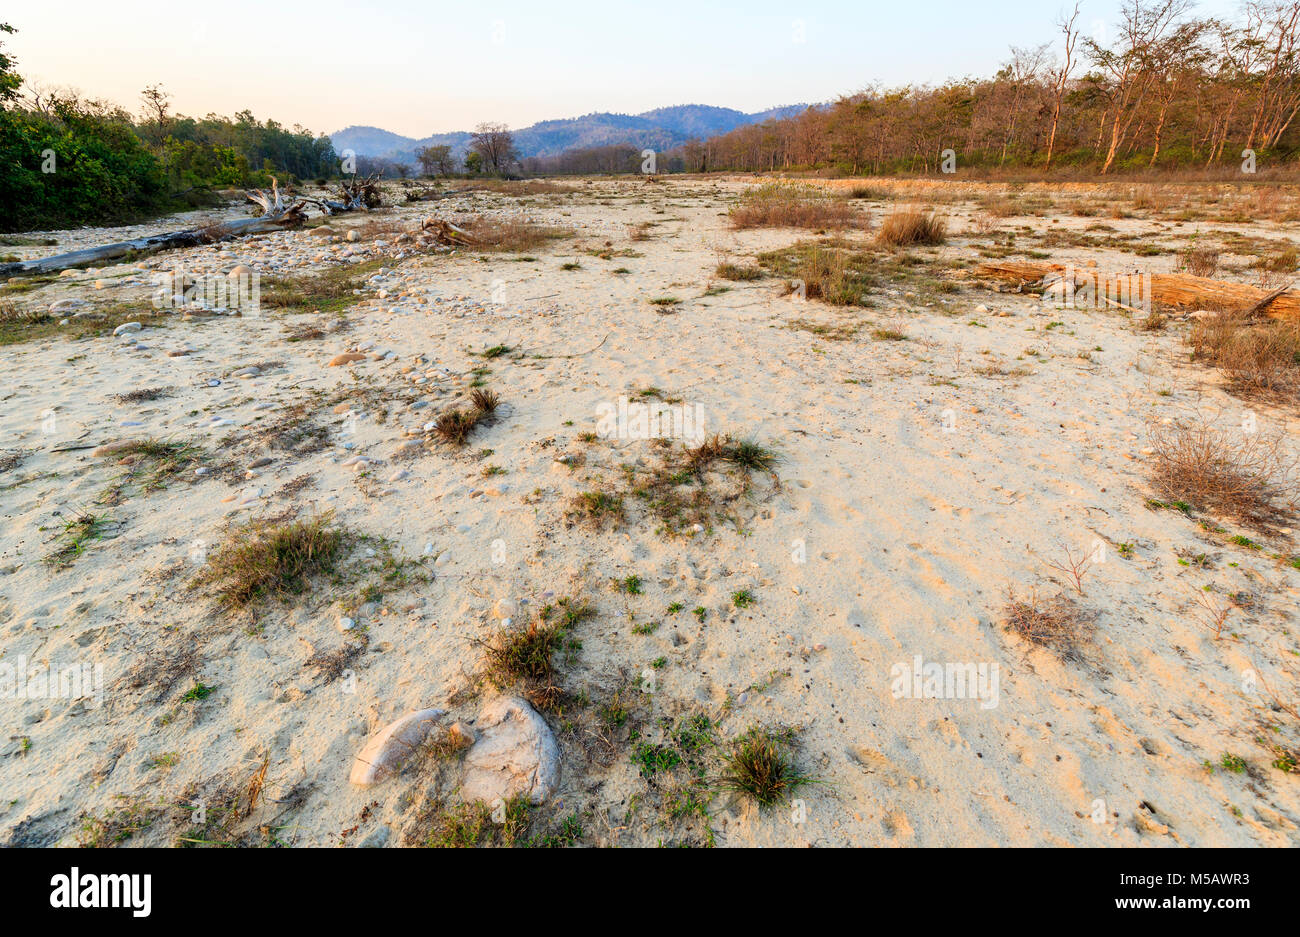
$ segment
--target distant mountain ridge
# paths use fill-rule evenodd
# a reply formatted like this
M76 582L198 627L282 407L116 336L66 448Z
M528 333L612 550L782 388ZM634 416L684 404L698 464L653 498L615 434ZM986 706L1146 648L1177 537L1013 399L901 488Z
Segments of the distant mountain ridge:
M678 147L693 138L701 139L729 132L742 126L791 116L805 109L806 105L791 105L751 114L728 108L699 105L682 105L658 109L635 115L594 113L575 118L544 121L513 132L520 157L554 156L571 149L623 144L662 151ZM336 151L350 150L360 156L380 157L406 163L415 163L415 151L426 146L449 145L457 158L463 158L472 136L468 131L438 134L421 139L410 138L377 127L351 126L330 135Z

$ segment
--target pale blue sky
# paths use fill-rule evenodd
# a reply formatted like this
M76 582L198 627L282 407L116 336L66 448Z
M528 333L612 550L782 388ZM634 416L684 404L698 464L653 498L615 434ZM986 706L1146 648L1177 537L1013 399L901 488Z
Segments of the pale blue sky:
M21 31L8 40L26 78L55 86L70 85L136 109L141 87L162 81L184 114L232 113L243 108L326 133L351 124L370 124L413 136L468 128L487 119L521 127L540 120L601 111L632 113L674 104L703 103L755 111L778 105L829 100L877 81L893 85L991 73L1006 59L1009 45L1033 45L1055 39L1054 20L1066 0L828 0L635 3L587 0L513 2L315 2L231 0L201 5L153 0L70 0L12 5L0 16ZM1111 25L1121 0L1084 0L1081 21L1089 33ZM1201 14L1228 15L1238 8L1237 0L1201 0Z

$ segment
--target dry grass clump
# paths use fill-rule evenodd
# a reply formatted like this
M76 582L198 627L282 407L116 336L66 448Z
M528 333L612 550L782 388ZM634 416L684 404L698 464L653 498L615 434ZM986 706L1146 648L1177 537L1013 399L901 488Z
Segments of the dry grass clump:
M198 465L203 460L203 451L197 446L183 442L144 439L132 442L115 453L119 458L119 464L129 466L128 481L139 481L144 491L155 491L165 487L168 481Z
M1203 422L1191 425L1159 426L1151 431L1153 454L1151 458L1152 484L1169 501L1191 505L1195 509L1267 528L1291 519L1300 505L1300 490L1297 486L1297 458L1287 453L1282 437L1236 430L1221 431Z
M522 684L525 696L539 708L555 710L565 695L558 685L557 655L577 650L578 644L570 640L571 633L578 624L596 615L595 608L585 601L563 598L553 605L547 605L525 628L502 631L484 645L487 678L498 690Z
M124 404L134 404L153 401L169 394L172 389L167 387L140 388L126 393L113 395L118 402Z
M608 525L616 526L625 520L624 500L621 495L598 490L580 493L571 500L566 516L576 519L598 530Z
M746 193L730 214L733 228L740 230L763 227L792 228L804 228L816 230L863 228L868 224L866 216L856 211L848 202L836 199L805 189L771 183Z
M786 249L761 254L758 261L761 265L786 278L785 289L787 295L797 293L804 299L820 300L832 305L860 307L870 305L868 294L880 285L873 270L874 260L870 255L852 252L835 246L803 241Z
M1181 266L1194 276L1211 278L1217 273L1220 261L1220 252L1216 249L1208 247L1197 248L1189 247L1178 255Z
M240 609L263 599L301 593L309 587L312 578L334 571L348 539L346 531L334 525L332 515L326 514L277 526L264 521L254 521L231 532L226 541L209 560L208 567L195 579L194 586L215 586L215 592L222 606Z
M773 450L753 440L744 439L735 440L728 436L715 435L695 448L686 448L682 458L683 467L698 475L720 460L750 471L772 472L779 458Z
M926 246L935 246L945 243L947 232L947 221L936 214L913 210L899 210L888 216L883 222L876 238L878 244L893 247Z
M484 388L476 388L471 394L471 407L467 409L454 408L441 414L434 423L432 431L435 438L446 444L457 447L465 445L472 431L479 425L493 416L499 405L499 397L494 391Z
M523 252L543 247L552 242L573 237L575 232L570 228L541 224L524 220L480 217L461 225L474 238L473 249L492 252Z
M723 262L715 270L715 275L721 279L736 282L744 282L762 279L766 275L760 268L741 265L728 262Z
M1035 647L1047 650L1062 661L1085 663L1089 661L1096 630L1095 617L1070 597L1063 595L1044 600L1034 591L1023 598L1013 589L1008 592L1002 623L1004 629L1015 634Z
M1225 314L1198 321L1189 338L1196 359L1205 361L1226 372L1233 390L1240 393L1292 397L1300 395L1300 322L1268 319L1254 320L1243 314Z

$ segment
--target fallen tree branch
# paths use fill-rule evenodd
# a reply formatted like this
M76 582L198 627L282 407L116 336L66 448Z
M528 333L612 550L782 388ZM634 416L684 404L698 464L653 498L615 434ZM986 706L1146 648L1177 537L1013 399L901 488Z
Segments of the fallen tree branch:
M301 197L302 202L317 206L324 214L331 216L356 211L368 211L382 205L382 195L379 183L383 173L376 173L369 176L342 182L340 186L341 198L336 200Z
M303 199L286 205L276 183L269 194L259 189L247 195L247 199L263 208L260 216L174 232L149 236L71 252L37 260L0 264L0 279L55 273L63 270L100 264L108 261L167 250L204 245L243 236L295 228L307 220Z
M1140 297L1148 299L1156 306L1178 309L1201 309L1258 315L1264 313L1273 318L1300 319L1300 292L1286 288L1270 294L1248 285L1181 274L1149 274L1150 297ZM1019 285L1040 284L1049 288L1072 274L1075 287L1091 288L1099 299L1109 296L1140 296L1134 290L1142 285L1135 274L1103 274L1091 268L1073 268L1062 264L1043 262L998 261L981 265L976 271L976 275L1015 283ZM1052 274L1060 275L1052 281Z
M421 231L431 236L436 241L445 245L474 244L479 243L478 239L466 231L444 220L430 217L425 219L421 224Z

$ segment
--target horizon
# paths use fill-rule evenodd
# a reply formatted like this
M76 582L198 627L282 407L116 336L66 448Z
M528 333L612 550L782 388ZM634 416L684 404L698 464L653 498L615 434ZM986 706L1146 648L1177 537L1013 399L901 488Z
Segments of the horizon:
M1032 0L1009 0L995 22L970 3L936 0L935 12L947 26L937 35L929 18L915 18L902 8L832 2L811 3L793 13L777 2L758 2L741 15L720 5L636 12L638 29L624 29L607 6L581 0L559 21L515 0L502 3L489 15L459 8L432 10L401 0L380 11L333 1L324 5L289 4L292 38L256 51L242 23L259 21L260 9L247 0L235 0L219 20L150 0L132 4L138 16L123 20L119 9L85 4L27 9L12 24L19 32L6 40L27 83L45 87L70 87L138 113L144 87L162 84L176 113L193 116L251 111L258 117L328 135L353 126L373 127L415 139L470 130L481 122L501 122L517 130L544 121L604 113L633 115L689 102L753 113L794 104L822 104L873 85L937 84L950 79L994 74L1014 46L1035 46L1054 40L1057 11ZM354 57L329 97L305 77L317 75L325 49L351 37L338 23L366 22L372 41L338 47ZM1086 34L1105 34L1123 0L1099 0L1081 5ZM1195 6L1200 15L1232 16L1241 6L1233 0L1205 0ZM157 32L135 28L142 17L167 22L176 42L158 46ZM434 55L427 47L431 37L445 37ZM685 33L677 26L681 15L695 22ZM97 53L107 46L118 53L110 60ZM700 92L705 87L722 88L716 96ZM474 88L456 77L472 74Z

